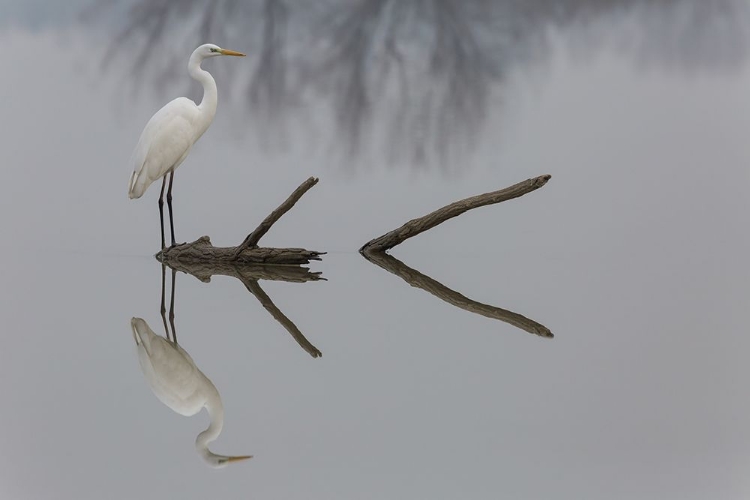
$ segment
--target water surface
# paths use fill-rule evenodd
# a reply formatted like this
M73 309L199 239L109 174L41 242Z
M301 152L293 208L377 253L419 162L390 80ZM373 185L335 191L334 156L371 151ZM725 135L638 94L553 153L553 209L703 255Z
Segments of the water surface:
M14 51L0 80L0 153L5 179L0 218L5 237L0 256L0 311L6 346L0 350L0 390L4 399L0 445L0 496L11 498L409 498L740 499L750 494L746 471L750 460L747 340L749 171L746 134L750 124L750 72L741 58L727 66L695 65L690 72L657 63L646 70L629 55L606 47L584 59L574 43L576 30L553 34L544 63L509 74L499 101L490 101L481 139L458 172L390 167L385 158L353 173L327 158L325 147L308 154L297 144L286 154L270 154L236 129L247 111L222 100L217 118L175 177L176 230L181 242L209 234L216 244L235 245L310 174L322 179L262 240L266 245L297 246L330 252L312 267L328 280L298 283L259 281L264 291L323 355L313 359L235 278L217 276L208 284L181 273L176 276L175 317L180 343L221 393L226 415L223 432L211 447L220 454L254 454L254 459L216 471L207 467L194 450L195 436L209 424L206 414L185 419L153 396L140 370L129 320L141 316L159 333L161 268L153 257L159 242L155 189L138 201L127 200L128 156L145 121L162 102L145 87L136 95L123 92L118 71L100 73L101 35L53 29L30 32L21 24L3 29L0 40ZM365 241L444 204L545 173L553 175L549 185L520 199L468 213L393 249L398 260L469 298L522 314L548 327L556 336L550 340L454 307L367 262L356 251ZM300 143L315 143L312 129Z

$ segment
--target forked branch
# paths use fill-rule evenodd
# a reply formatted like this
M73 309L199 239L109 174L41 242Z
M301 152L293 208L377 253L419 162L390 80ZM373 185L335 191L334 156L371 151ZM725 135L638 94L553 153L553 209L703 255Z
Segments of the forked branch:
M318 182L319 178L310 177L297 188L281 205L265 218L257 228L245 238L245 239L237 248L235 252L235 258L239 257L244 250L256 247L260 239L266 234L273 224L281 218L286 212L290 210L305 193Z
M208 236L204 236L193 242L179 244L172 247L165 248L155 255L158 260L172 267L183 265L202 264L212 265L221 264L254 264L295 265L306 264L313 260L318 260L325 252L314 251L298 248L270 248L258 247L258 242L281 217L294 206L297 201L313 186L318 182L318 178L310 177L304 182L277 208L261 222L259 226L248 235L241 244L235 247L214 247Z

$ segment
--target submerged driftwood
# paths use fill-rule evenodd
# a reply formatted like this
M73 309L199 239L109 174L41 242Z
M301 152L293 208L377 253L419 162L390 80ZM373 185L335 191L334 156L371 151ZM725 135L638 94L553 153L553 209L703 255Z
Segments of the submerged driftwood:
M313 260L318 260L325 252L314 251L298 248L277 248L259 247L258 242L281 216L292 208L297 201L313 186L318 182L318 178L310 177L297 188L283 203L261 222L259 226L247 236L243 242L234 247L214 247L208 236L204 236L191 243L184 243L165 248L156 254L157 259L173 268L181 266L196 264L260 264L293 265L307 264Z

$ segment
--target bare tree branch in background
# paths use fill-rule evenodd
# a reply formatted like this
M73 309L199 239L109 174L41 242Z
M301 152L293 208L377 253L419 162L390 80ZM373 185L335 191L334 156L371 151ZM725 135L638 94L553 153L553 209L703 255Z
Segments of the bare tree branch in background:
M260 129L265 141L270 141L273 135L280 136L283 132L283 110L292 102L287 75L287 65L285 49L287 35L289 12L285 0L265 0L263 12L264 16L262 44L258 65L251 78L248 93L250 105L255 115L265 126Z
M321 120L331 119L334 125L330 141L350 158L373 152L393 163L459 165L481 135L487 114L499 108L493 97L502 95L506 75L549 57L551 50L550 32L564 33L582 51L593 52L608 45L630 55L641 64L682 68L711 67L735 67L746 60L750 46L750 7L745 0L318 0L311 2L280 0L96 0L89 18L97 19L128 5L126 20L116 22L121 31L113 37L108 55L128 55L132 79L141 85L147 74L156 86L183 76L187 55L196 45L209 41L241 49L256 58L254 68L246 75L245 96L253 112L253 125L267 140L283 138L285 132L300 132L305 137L322 128ZM218 65L212 68L220 77L240 70Z
M330 49L323 62L313 75L313 80L319 89L330 88L338 97L332 104L339 129L346 134L347 140L344 145L348 153L357 153L365 128L371 117L373 98L368 80L368 67L372 58L376 56L374 42L381 23L384 10L390 0L359 0L348 10L343 10L334 20L332 28L326 23L324 32L318 35L328 39Z

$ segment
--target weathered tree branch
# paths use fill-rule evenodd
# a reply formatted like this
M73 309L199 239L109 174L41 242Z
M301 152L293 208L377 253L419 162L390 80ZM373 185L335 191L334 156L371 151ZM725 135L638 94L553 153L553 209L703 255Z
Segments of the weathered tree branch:
M419 288L452 305L476 314L502 321L530 333L543 337L550 338L554 337L551 331L543 325L517 313L497 307L481 303L468 298L433 279L408 266L394 257L383 252L364 252L364 257L371 262L401 278L413 287Z
M306 268L298 266L278 266L221 262L214 263L198 262L188 263L174 260L167 263L172 269L189 274L204 282L210 282L212 275L222 275L236 278L241 281L248 291L255 296L264 308L288 331L299 345L314 358L321 357L323 353L309 342L299 329L273 302L260 286L258 280L262 279L292 282L300 282L326 280L317 272L311 272Z
M368 242L360 248L360 253L365 254L375 252L384 252L408 239L432 228L451 218L456 217L471 209L498 203L522 196L544 186L552 176L542 175L500 190L471 197L452 203L431 213L419 218L411 220L398 228Z
M291 209L298 200L312 187L318 182L318 178L310 177L297 188L281 205L265 218L257 228L245 238L245 239L237 248L235 252L235 257L239 257L244 250L255 247L261 238L266 234L273 224L281 218L287 211Z
M173 267L203 263L212 266L218 264L251 264L298 265L308 263L312 260L318 260L325 252L312 251L299 248L266 248L257 246L259 240L268 232L272 225L294 206L297 201L313 186L318 182L318 178L310 177L297 188L283 203L261 222L259 226L247 236L241 244L235 247L214 247L208 236L204 236L191 243L184 243L163 249L155 255L158 260Z
M157 259L171 266L194 264L205 264L211 266L215 264L255 264L294 265L307 264L313 260L321 260L320 258L325 252L312 251L299 248L276 248L254 247L243 249L237 256L236 251L238 247L214 247L208 236L203 236L194 242L181 244L166 248L155 255Z

